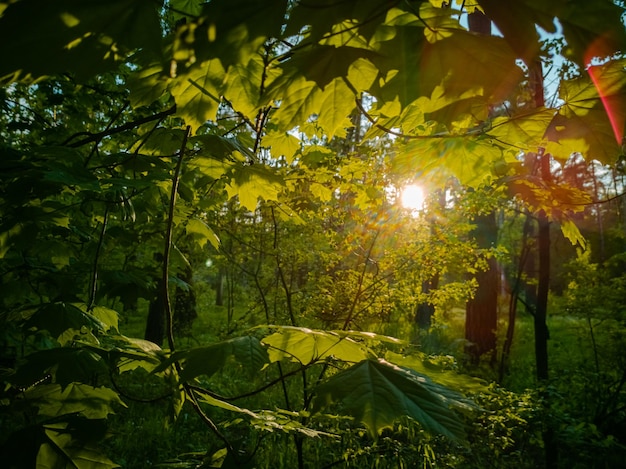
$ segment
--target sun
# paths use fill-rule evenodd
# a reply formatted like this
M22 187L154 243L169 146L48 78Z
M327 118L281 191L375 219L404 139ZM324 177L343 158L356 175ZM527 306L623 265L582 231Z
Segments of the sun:
M404 208L414 211L419 211L423 209L425 198L423 189L418 185L414 184L410 184L405 186L401 189L400 196L401 203Z

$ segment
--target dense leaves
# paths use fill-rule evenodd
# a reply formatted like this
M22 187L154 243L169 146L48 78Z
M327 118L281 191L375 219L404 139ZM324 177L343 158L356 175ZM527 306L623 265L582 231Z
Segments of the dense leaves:
M481 412L460 390L497 409L499 396L487 393L482 382L458 375L454 366L438 366L412 346L429 347L454 320L454 314L476 291L476 274L499 261L511 295L509 326L513 330L518 297L533 315L534 268L523 268L533 251L532 217L543 221L544 234L556 222L572 245L598 247L600 271L614 269L604 281L622 291L620 250L604 243L604 218L613 214L595 202L619 199L620 171L597 176L608 164L619 170L626 121L623 4L606 0L496 2L380 1L122 0L0 0L0 304L0 400L3 458L10 467L115 468L99 447L118 411L135 418L136 405L151 406L162 428L198 420L204 440L194 446L188 466L251 467L264 457L284 467L304 466L306 458L334 467L331 452L347 464L378 464L377 450L396 455L391 464L427 467L436 444L472 443L467 427L478 414L489 439L490 451L513 447L507 424L532 425L531 410ZM617 434L623 410L624 365L617 359L599 360L599 349L616 358L623 331L623 314L608 292L587 305L585 284L577 277L566 296L568 312L587 321L602 404L581 425ZM401 208L398 190L418 177L432 194L419 212ZM575 419L557 407L537 406L549 427L576 434ZM514 232L480 243L481 215L499 210L499 229L511 225ZM500 34L486 35L467 28L467 15L483 10ZM558 81L558 98L544 101L540 77L547 73ZM588 242L579 228L591 219L598 220L602 242ZM431 331L420 330L414 322L426 311ZM338 446L321 455L313 438ZM436 350L453 353L472 345L456 343ZM616 329L596 340L603 321ZM456 468L466 463L458 446ZM550 60L560 71L540 67ZM521 229L519 212L529 216ZM593 286L593 268L584 271Z

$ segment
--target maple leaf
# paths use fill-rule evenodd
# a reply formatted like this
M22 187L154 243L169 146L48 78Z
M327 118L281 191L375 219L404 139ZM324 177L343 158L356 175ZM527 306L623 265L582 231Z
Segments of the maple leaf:
M277 201L279 192L283 189L284 183L282 179L274 172L267 167L259 164L251 165L237 165L233 170L232 176L230 181L226 188L229 198L238 196L240 204L249 211L255 211L258 203L258 199L262 198L266 201Z
M225 75L225 71L219 59L213 59L191 68L187 72L180 75L174 80L171 89L171 93L175 97L177 106L177 113L183 117L189 125L196 129L210 119L214 119L220 104L221 88Z

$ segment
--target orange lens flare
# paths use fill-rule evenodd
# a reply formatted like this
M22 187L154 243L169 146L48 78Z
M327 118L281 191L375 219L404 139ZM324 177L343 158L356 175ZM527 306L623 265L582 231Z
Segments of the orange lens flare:
M610 82L604 78L603 70L603 66L599 65L588 65L587 70L593 83L597 90L610 123L618 145L622 145L624 137L624 131L626 120L626 115L621 98L615 92L614 83ZM608 40L603 37L599 37L588 48L584 58L586 64L590 64L594 58L605 58L611 56L613 49L609 48Z

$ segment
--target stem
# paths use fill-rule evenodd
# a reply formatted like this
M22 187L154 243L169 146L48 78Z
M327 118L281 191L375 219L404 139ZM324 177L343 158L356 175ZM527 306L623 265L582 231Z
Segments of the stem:
M109 208L108 203L105 207L105 211L103 217L102 225L93 263L92 274L90 284L88 305L87 310L89 311L93 308L97 291L98 266L100 254L103 244L108 221Z
M196 412L205 423L224 444L237 463L237 454L228 439L224 436L216 425L208 415L204 411L199 404L194 392L193 388L188 383L183 385L186 394L189 398L189 401Z
M178 161L175 170L172 182L172 187L170 200L166 235L163 258L162 285L163 290L162 295L166 316L166 329L169 346L172 353L175 349L175 345L173 329L173 318L169 290L169 263L172 244L172 237L174 221L174 216L176 201L176 197L186 144L190 133L191 127L187 126L179 152Z

